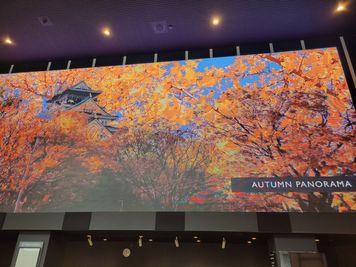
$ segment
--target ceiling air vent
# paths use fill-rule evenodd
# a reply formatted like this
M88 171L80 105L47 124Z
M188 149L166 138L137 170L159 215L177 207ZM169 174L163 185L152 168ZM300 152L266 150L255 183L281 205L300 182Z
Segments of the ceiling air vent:
M153 30L153 32L156 34L168 33L169 27L170 26L168 26L166 21L155 21L157 22L153 22L151 23Z
M52 26L53 24L50 19L46 16L41 16L39 17L38 18L38 19L41 25L44 26Z

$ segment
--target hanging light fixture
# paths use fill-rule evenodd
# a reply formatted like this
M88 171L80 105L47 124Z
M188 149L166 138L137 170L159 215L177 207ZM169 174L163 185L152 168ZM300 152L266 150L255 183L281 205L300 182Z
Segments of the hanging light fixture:
M92 247L93 245L92 236L91 235L87 235L87 241L89 246Z
M226 240L223 236L222 241L222 247L221 245L222 249L225 249L226 245Z
M141 247L142 247L143 243L143 239L142 241L143 236L141 235L140 234L138 241L138 246Z

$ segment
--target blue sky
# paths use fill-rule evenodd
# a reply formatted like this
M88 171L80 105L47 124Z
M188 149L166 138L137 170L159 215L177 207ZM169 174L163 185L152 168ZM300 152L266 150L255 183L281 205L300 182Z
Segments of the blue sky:
M204 73L205 69L209 69L213 67L226 69L229 66L233 64L236 59L235 55L228 57L208 58L199 60L199 62L196 71ZM222 92L220 91L225 91L231 87L233 83L231 79L227 78L223 78L220 83L210 87L201 88L200 92L203 96L209 94L209 92L214 91L213 99L217 99L221 96ZM247 86L256 83L260 87L264 86L259 82L260 74L256 74L254 75L250 75L239 79L241 86ZM279 64L261 59L261 63L266 65L264 72L269 72L273 70L273 69L278 70L282 69ZM163 68L167 70L164 75L169 75L171 69L174 63L163 66ZM270 75L265 76L265 80L268 84L269 79L271 78ZM178 61L182 65L186 64L186 61Z
M201 59L196 70L198 72L204 72L205 68L209 68L208 69L214 66L214 67L219 68L224 68L230 65L235 61L236 57L232 56L233 57L225 57L211 58ZM163 75L165 75L169 74L171 67L172 69L173 63L169 64L162 67L168 71ZM183 60L182 61L178 61L180 65L185 65L187 61Z
M198 72L204 72L204 69L207 68L209 69L210 68L214 66L214 67L219 68L224 68L230 65L235 61L236 57L219 57L217 58L211 58L203 59L200 61L198 66L197 69Z

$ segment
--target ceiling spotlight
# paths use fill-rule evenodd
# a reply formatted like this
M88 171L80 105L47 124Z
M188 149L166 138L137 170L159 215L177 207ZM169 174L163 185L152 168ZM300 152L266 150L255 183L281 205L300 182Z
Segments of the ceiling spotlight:
M226 245L226 240L223 236L222 241L222 249L225 249Z
M138 241L138 246L141 247L142 247L143 242L142 241L143 236L141 235L140 234Z
M91 235L87 235L87 241L89 246L92 247L93 245L92 236Z
M148 239L149 242L153 242L153 239Z
M320 239L315 239L315 242L320 242Z
M108 239L107 238L103 238L103 241L107 241Z
M337 12L341 12L346 11L346 3L344 2L339 2L337 6L335 11Z
M220 17L216 16L214 16L211 21L212 25L216 26L219 25L221 20Z
M179 246L179 241L177 236L176 235L175 240L174 242L176 247L178 248Z
M13 45L14 44L13 40L9 37L5 37L7 38L4 38L3 42L5 43L3 44L9 45Z
M201 240L199 239L196 240L197 243L201 243Z
M249 240L249 241L246 242L249 244L251 244L253 242Z
M192 238L197 239L198 239L198 236L195 236Z
M107 37L110 37L112 33L111 32L110 28L106 27L102 29L102 34Z
M250 238L253 240L254 240L258 239L255 237Z

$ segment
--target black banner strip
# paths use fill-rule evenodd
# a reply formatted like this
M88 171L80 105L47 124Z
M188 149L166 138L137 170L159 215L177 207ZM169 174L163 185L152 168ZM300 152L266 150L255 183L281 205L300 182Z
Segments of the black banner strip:
M246 177L248 178L231 178L231 188L232 192L245 192L249 193L272 192L356 192L356 176L335 176L331 177L290 177L280 178L276 177L260 178Z

